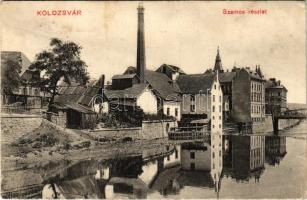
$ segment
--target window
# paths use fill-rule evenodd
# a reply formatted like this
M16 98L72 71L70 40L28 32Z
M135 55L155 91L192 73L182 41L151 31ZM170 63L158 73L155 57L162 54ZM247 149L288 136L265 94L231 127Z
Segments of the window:
M195 152L190 152L190 157L191 159L195 159Z
M170 108L167 108L167 114L169 117L170 113Z
M219 107L219 112L221 112L221 104Z
M190 108L191 112L195 112L195 105L190 105Z
M214 84L214 89L216 89L216 84Z
M215 117L215 116L212 116L214 121Z
M191 163L190 166L191 170L195 170L195 163Z
M215 95L213 95L213 102L215 102Z
M219 96L219 102L221 102L221 96Z
M212 108L212 112L215 112L215 106L213 104Z
M167 161L170 161L170 156L168 154L167 159Z
M175 108L175 115L177 118L178 114L178 108Z
M190 97L190 108L191 112L195 112L195 97L196 96L192 95Z
M175 153L175 159L179 158L178 157L178 152L176 148Z
M215 153L213 151L212 156L213 160L215 157Z

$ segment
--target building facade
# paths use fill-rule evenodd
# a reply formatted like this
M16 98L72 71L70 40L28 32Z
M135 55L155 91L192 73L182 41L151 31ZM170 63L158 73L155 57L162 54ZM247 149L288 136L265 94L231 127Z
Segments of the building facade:
M280 83L282 82L276 80L275 78L270 78L267 82L266 80L265 89L265 93L266 109L266 113L268 114L272 114L272 112L279 113L280 113L286 110L287 108L287 90L285 86Z
M262 124L265 120L265 80L261 77L256 72L251 70L248 68L241 68L236 74L233 80L232 85L232 119L237 122L247 123L248 122L256 123L261 122Z

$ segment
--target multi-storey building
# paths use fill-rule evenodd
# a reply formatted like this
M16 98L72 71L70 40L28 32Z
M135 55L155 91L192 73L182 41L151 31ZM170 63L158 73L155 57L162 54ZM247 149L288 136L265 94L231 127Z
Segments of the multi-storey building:
M232 119L237 122L245 123L250 122L256 123L265 121L265 81L262 76L260 76L257 72L252 70L249 68L242 68L237 71L235 76L232 82Z
M267 82L266 80L265 89L265 93L266 109L266 113L268 114L272 114L272 112L279 113L285 111L287 107L287 90L285 86L280 83L282 82L276 80L275 78L270 78Z

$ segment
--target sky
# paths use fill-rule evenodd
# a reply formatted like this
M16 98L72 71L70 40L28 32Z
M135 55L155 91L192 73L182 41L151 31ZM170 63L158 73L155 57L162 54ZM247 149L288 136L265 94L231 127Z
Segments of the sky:
M231 69L235 63L237 67L249 67L254 68L259 63L266 78L276 77L288 88L288 102L297 103L306 103L306 27L305 2L247 2L186 2L144 2L145 14L145 33L146 65L147 69L155 70L164 63L178 66L187 73L202 73L213 67L218 45L219 47L224 69ZM91 78L99 78L101 74L105 74L108 81L113 75L123 73L128 66L136 66L137 7L139 2L30 2L2 2L1 12L2 22L2 50L11 51L22 51L31 61L35 60L35 55L41 51L49 48L50 38L56 37L66 41L72 41L82 46L81 58L87 63ZM73 10L71 9L81 10L81 16L38 16L36 11L45 10ZM266 15L227 15L223 14L223 9L232 10L238 10L263 9L268 11Z

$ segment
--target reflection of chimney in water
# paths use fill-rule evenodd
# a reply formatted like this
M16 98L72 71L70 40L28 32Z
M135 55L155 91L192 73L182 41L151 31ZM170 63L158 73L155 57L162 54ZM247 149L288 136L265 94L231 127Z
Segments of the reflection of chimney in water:
M144 73L146 66L145 49L145 45L144 26L144 9L142 5L140 4L137 9L138 11L138 20L137 39L137 65L136 63L137 69L137 76L139 77L139 81L140 83L144 83L145 81L145 73Z

